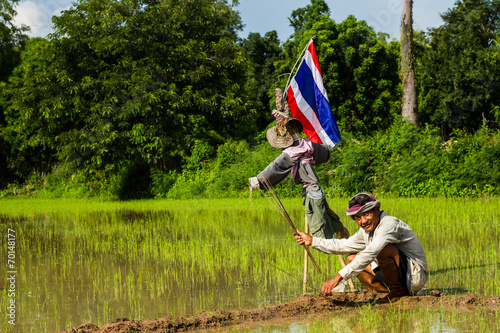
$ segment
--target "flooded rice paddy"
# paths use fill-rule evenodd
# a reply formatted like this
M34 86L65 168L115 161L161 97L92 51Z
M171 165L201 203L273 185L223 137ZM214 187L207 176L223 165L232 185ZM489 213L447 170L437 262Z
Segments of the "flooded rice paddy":
M99 326L123 317L141 319L191 315L204 310L225 310L260 307L290 300L302 294L303 250L295 244L288 225L268 201L262 198L255 198L252 202L243 199L225 200L110 202L58 200L35 200L21 199L0 201L0 228L2 235L0 278L0 307L5 310L10 302L7 260L9 253L7 242L8 229L15 230L15 277L16 325L12 326L4 315L0 320L0 331L15 332L53 332L68 329L90 322ZM499 270L500 215L498 199L382 199L382 208L390 215L397 216L411 226L423 243L430 269L430 277L426 290L438 289L445 293L473 292L478 294L494 296L500 295ZM427 313L421 321L425 331L445 332L460 331L458 322L470 322L470 316L480 316L482 323L492 316L498 319L498 312L463 314L443 311ZM356 319L328 318L259 328L263 332L304 332L315 331L314 327L343 327L336 331L356 331ZM341 268L338 258L312 251L323 272L318 274L311 266L308 277L310 285L317 288ZM288 199L282 201L297 226L303 226L304 214L300 199ZM355 223L344 216L346 199L330 199L329 204L340 216L352 235L357 229ZM373 322L387 317L369 309L360 308L357 315ZM408 319L410 325L415 325L413 318L420 316L410 311L396 311L393 315Z

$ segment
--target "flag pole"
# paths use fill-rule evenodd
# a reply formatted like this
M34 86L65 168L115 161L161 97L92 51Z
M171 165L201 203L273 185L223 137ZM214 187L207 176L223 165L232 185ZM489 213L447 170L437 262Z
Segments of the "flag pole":
M305 53L310 44L313 42L313 36L308 42L307 44L302 51L296 61L289 75L288 81L287 82L285 86L284 93L286 96L286 91L289 85L289 83L293 74L294 70L299 62L302 60Z

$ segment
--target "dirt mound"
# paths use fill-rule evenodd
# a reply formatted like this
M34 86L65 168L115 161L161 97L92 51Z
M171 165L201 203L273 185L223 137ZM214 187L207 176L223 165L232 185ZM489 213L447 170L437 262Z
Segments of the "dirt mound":
M308 295L300 297L288 302L255 309L224 311L205 311L190 317L167 317L142 321L123 318L118 319L114 322L106 324L101 327L88 323L60 333L104 333L112 332L116 333L135 332L178 332L234 325L246 322L254 322L280 318L289 318L314 313L320 313L350 307L357 307L368 303L378 307L388 306L388 304L379 304L380 296L372 292L349 293L337 294L331 296L314 296ZM500 297L489 297L470 294L451 296L443 296L436 291L427 296L415 296L402 298L398 303L403 303L407 308L412 307L432 306L465 307L474 309L478 308L485 309L500 310Z

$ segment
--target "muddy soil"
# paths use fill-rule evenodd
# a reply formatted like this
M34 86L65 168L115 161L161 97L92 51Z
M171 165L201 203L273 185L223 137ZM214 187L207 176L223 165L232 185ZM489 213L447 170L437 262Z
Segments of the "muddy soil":
M310 314L318 314L361 306L365 304L370 304L374 307L380 308L389 307L389 304L380 304L381 295L371 292L357 292L351 293L335 294L331 296L313 296L309 295L300 297L285 303L272 305L262 308L225 311L204 311L191 317L167 317L142 321L125 318L118 319L114 322L98 327L90 322L75 328L60 333L97 333L112 332L116 333L135 332L181 332L215 328L251 322L268 321L273 319L298 317ZM414 307L432 307L441 308L445 306L451 309L469 310L500 310L500 296L491 297L475 295L471 293L451 296L443 296L437 291L433 291L427 296L419 296L405 297L396 302L407 309Z

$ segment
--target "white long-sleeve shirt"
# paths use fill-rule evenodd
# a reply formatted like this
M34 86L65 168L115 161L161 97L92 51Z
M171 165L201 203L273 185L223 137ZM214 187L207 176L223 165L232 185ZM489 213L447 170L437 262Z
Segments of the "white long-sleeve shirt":
M347 239L325 239L313 237L312 248L316 249L327 254L344 254L357 253L356 258L349 264L338 272L345 279L355 277L366 267L373 262L384 247L388 244L393 244L405 254L411 260L427 272L427 262L423 248L418 238L409 226L397 218L388 215L382 210L379 223L373 232L367 232L361 228L352 236Z

